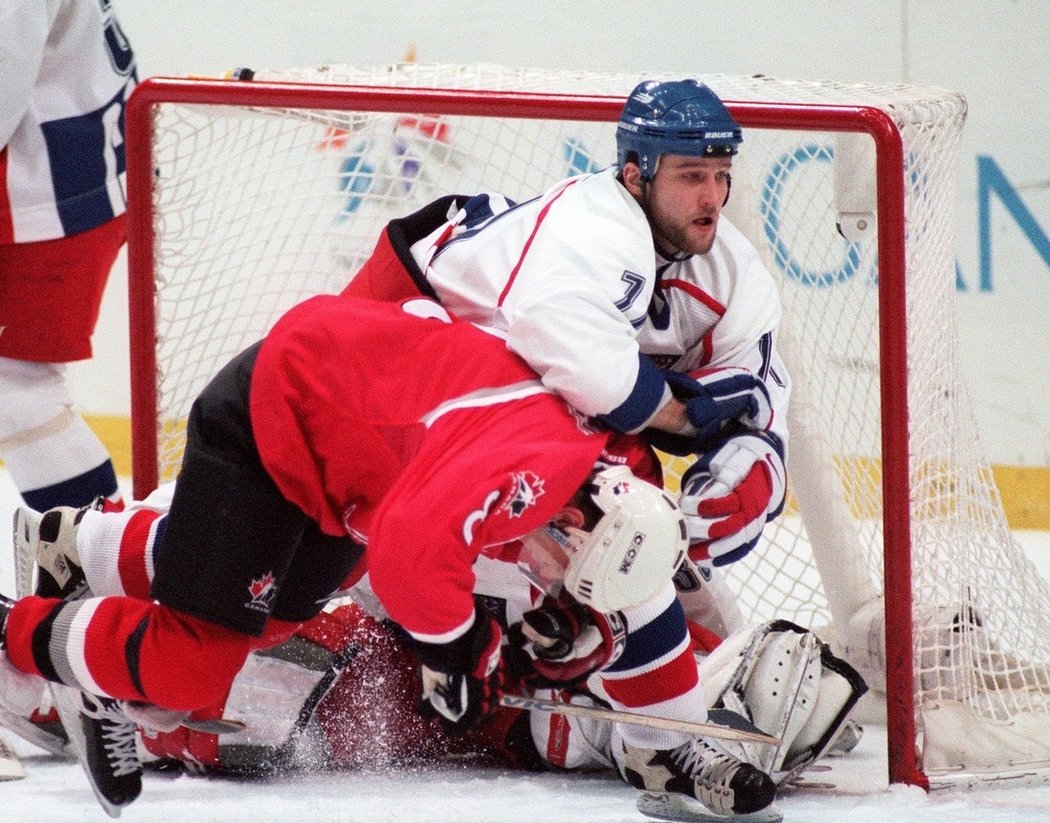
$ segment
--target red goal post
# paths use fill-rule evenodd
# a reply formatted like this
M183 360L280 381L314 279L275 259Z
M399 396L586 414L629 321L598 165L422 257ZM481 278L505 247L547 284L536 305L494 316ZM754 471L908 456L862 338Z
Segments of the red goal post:
M535 87L515 76L496 87L452 71L450 85L427 72L428 66L399 83L404 66L378 72L375 76L338 67L282 72L251 81L152 77L134 91L127 112L134 497L139 498L173 475L181 452L181 428L191 398L224 360L265 332L276 315L307 294L339 287L367 253L382 221L417 208L411 199L431 187L436 198L498 155L495 165L516 168L528 161L542 141L516 133L469 145L436 137L446 126L466 134L474 123L595 123L598 127L616 120L627 90L640 78L589 77L587 83L564 82L562 75L545 79ZM930 218L916 210L916 198L934 199L942 190L925 184L927 171L902 135L923 107L884 105L860 86L815 100L809 88L756 78L751 100L713 84L746 131L743 153L767 131L823 135L808 141L801 159L778 148L778 168L831 164L828 135L865 135L873 142L873 179L876 194L871 238L849 241L846 253L871 262L872 279L878 281L870 322L877 325L876 353L859 356L848 349L836 354L835 368L862 374L877 368L877 397L834 399L845 417L871 402L873 422L847 423L844 437L865 437L858 433L874 426L875 452L843 457L841 445L821 451L822 431L807 433L807 420L792 429L792 450L814 455L801 475L790 463L789 474L804 481L806 475L822 473L845 503L839 506L848 532L873 532L878 615L861 632L893 627L876 663L886 693L890 780L928 786L928 771L916 735L931 736L918 680L927 651L913 637L913 547L916 514L926 523L926 508L955 511L974 507L963 499L944 502L913 491L942 459L917 458L911 428L916 409L909 404L909 266L923 265L924 257L909 244L907 220L942 223L943 207ZM328 198L298 167L283 168L284 160L310 151L284 134L268 130L276 119L315 128L314 145L325 151L334 146L344 210L315 236L307 205ZM826 181L800 193L766 177L762 212L771 268L791 268L791 252L776 248L772 234L793 218L826 209ZM286 278L275 286L263 283L286 255L330 243L317 268L329 266L334 255L344 264L312 281ZM798 561L825 579L820 611L842 625L856 610L819 556ZM221 292L214 305L197 315L196 300L211 288L210 277L233 259L244 257L251 277ZM808 598L794 584L782 603L761 607L813 625L818 620L805 608L799 614L786 614L787 603ZM808 505L809 519L798 531L815 533L833 519L824 516L824 502ZM933 105L943 107L960 127L966 106L957 96L943 95ZM825 492L792 489L803 520L808 516L806 500ZM539 192L557 178L529 187L513 181L509 197ZM837 547L834 563L862 566L866 562ZM764 576L741 589L776 589L780 584ZM398 157L393 174L367 152ZM357 234L346 228L365 214L373 221ZM787 557L810 538L785 540ZM296 227L285 241L273 218ZM858 488L873 485L872 502L860 502ZM835 335L869 322L850 318ZM267 175L267 181L248 191L247 178ZM770 218L782 199L798 204ZM799 217L799 235L818 220ZM806 335L818 321L808 318L798 324ZM243 158L273 145L266 159ZM169 107L184 113L166 121L161 112ZM196 158L218 146L212 158L197 164ZM856 643L844 635L840 645L849 651ZM244 186L242 199L223 201ZM208 257L209 246L222 246L216 257ZM938 679L934 693L944 696L945 686ZM734 199L739 199L734 165Z

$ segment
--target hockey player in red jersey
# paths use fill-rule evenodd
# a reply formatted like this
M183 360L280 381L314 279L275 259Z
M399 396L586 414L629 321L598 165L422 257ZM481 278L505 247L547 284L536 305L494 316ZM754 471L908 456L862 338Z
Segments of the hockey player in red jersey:
M513 545L526 534L576 548L618 547L628 553L611 568L629 577L644 570L657 584L632 601L608 585L598 607L624 610L633 624L622 658L595 658L613 700L625 707L647 706L682 719L702 719L705 711L694 665L688 665L688 641L670 577L684 550L684 524L667 496L619 468L592 474L599 461L625 462L606 451L610 434L596 430L535 378L535 374L492 333L450 318L429 300L402 306L318 296L287 313L263 342L231 361L202 393L190 414L186 454L168 516L131 520L137 516L54 510L36 522L24 519L21 538L46 545L64 530L76 533L74 556L91 519L127 517L114 544L99 539L96 551L110 555L100 578L79 555L94 597L76 600L30 597L1 606L6 665L84 691L87 711L91 695L182 712L220 702L251 649L281 642L367 566L372 592L404 633L421 666L423 703L454 733L471 727L494 710L504 679L500 623L475 605L473 565L487 548ZM610 544L604 531L587 538L585 514L558 521L581 486L603 489L606 499L644 497L663 508L671 528L644 545L631 542L647 533L617 515L620 533ZM772 802L772 786L762 772L725 762L717 772L730 788L722 798L727 808ZM661 752L690 744L679 739L642 733L631 744L639 751ZM144 529L159 550L143 559L125 555L126 537ZM593 580L566 575L567 591L586 602ZM43 567L68 578L68 555L57 561ZM663 583L655 566L638 559L654 552L663 559ZM564 664L575 671L577 647L572 636ZM653 469L654 459L647 450L633 463ZM63 644L47 641L57 633L70 639ZM65 594L71 581L54 580Z
M402 307L317 297L291 310L263 341L232 360L200 395L189 418L186 453L151 577L152 602L104 598L64 604L46 598L25 598L12 609L6 623L7 656L21 669L124 700L142 700L171 709L196 709L220 697L252 646L284 639L349 580L369 570L372 586L390 615L415 639L420 657L442 671L459 673L480 691L464 709L479 712L483 689L497 686L498 630L474 610L472 563L485 548L513 542L550 520L588 478L609 439L573 412L495 338L468 323L452 322L429 300ZM41 623L84 637L83 648L53 659L31 636ZM434 317L418 318L406 313L417 305ZM182 676L171 676L172 665L185 666Z
M641 82L629 95L617 125L617 165L560 181L537 197L516 204L495 193L447 197L387 225L369 259L343 293L388 299L421 293L436 298L455 315L502 331L509 346L533 367L544 382L580 410L622 432L642 432L663 451L700 456L681 481L681 509L690 516L691 556L724 566L753 550L766 523L780 513L784 502L789 376L776 347L781 304L775 283L753 246L721 212L730 195L732 161L743 141L742 129L712 90L695 80ZM716 408L733 405L745 425L723 428Z

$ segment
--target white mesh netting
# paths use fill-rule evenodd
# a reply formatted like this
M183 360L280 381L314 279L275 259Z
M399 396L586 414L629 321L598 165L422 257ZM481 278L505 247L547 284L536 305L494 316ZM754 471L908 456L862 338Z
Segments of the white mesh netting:
M262 335L282 310L310 294L341 289L369 253L383 224L447 193L494 190L516 199L532 196L566 175L603 168L615 159L612 125L571 121L265 108L173 104L156 105L152 127L159 454L161 479L173 477L182 448L182 424L194 396L227 358ZM978 437L958 367L954 305L953 207L959 137L966 111L962 96L937 89L697 75L728 101L869 105L889 112L901 131L905 148L910 488L897 490L910 500L917 716L922 730L923 768L931 774L1020 772L1050 764L1045 726L1050 725L1050 590L1012 540ZM729 577L750 619L786 618L826 630L878 687L881 667L882 506L878 268L871 201L874 142L825 132L750 128L735 166L731 216L752 238L781 284L786 317L781 342L796 384L791 413L791 507L746 560L731 567ZM478 66L399 65L370 69L342 66L258 72L255 79L321 83L626 95L641 77ZM978 746L974 723L988 730L992 743ZM855 226L848 241L835 229L839 221ZM672 484L684 465L668 462Z

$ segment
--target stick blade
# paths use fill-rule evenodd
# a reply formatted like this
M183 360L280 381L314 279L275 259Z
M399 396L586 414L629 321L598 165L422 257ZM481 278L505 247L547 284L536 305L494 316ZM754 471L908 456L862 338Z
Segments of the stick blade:
M722 708L708 709L708 722L725 728L756 735L765 735L768 734L743 715L733 710Z
M190 730L208 734L220 735L244 732L248 727L243 721L227 718L217 718L197 719L189 718L182 722L183 726Z

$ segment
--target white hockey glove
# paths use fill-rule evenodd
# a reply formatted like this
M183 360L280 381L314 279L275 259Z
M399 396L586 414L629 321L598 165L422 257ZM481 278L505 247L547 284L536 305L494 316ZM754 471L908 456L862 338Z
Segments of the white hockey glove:
M682 480L679 504L685 517L690 543L689 556L695 562L711 561L714 566L722 566L741 559L756 545L766 523L778 515L783 507L786 491L786 472L779 440L772 434L758 432L732 436L718 447L701 456L686 472Z
M508 634L509 643L505 653L510 673L532 687L561 687L574 685L584 680L592 673L615 661L624 651L626 628L619 614L605 615L564 595L562 599L545 598L540 607L526 612L521 622L511 625Z
M675 397L685 403L687 418L697 433L691 436L649 430L650 440L655 447L673 454L683 455L701 453L722 436L729 425L735 423L748 429L765 430L771 424L773 412L768 392L764 384L747 369L736 367L727 367L682 373L668 370L662 372Z

